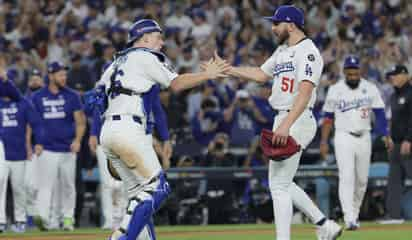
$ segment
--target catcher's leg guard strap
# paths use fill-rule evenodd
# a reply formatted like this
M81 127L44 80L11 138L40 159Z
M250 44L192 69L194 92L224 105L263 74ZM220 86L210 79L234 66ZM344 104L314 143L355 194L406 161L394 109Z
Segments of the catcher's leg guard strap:
M166 178L165 174L162 172L161 172L158 177L159 179L159 183L156 189L152 195L153 196L154 204L154 210L157 211L160 207L161 205L168 196L170 194L171 190Z

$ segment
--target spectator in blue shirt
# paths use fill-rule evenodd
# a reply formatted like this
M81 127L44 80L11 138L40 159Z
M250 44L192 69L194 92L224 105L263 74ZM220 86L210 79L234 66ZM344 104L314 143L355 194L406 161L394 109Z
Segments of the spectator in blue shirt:
M271 90L272 84L268 82L260 86L259 92L257 96L253 96L252 98L254 102L255 105L260 112L263 118L258 118L257 121L256 133L259 134L263 128L270 129L272 129L273 124L275 115L275 113L273 109L270 105L268 99L271 93Z
M248 147L251 141L256 135L256 127L257 121L265 122L266 120L262 115L255 105L248 92L244 90L237 90L234 102L224 111L224 120L225 124L227 124L226 128L228 129L231 141L231 145L237 147Z
M223 118L223 113L219 109L215 101L210 98L205 98L201 104L201 109L197 113L191 120L192 133L196 141L202 145L206 147L209 143L216 135L221 129L221 125Z

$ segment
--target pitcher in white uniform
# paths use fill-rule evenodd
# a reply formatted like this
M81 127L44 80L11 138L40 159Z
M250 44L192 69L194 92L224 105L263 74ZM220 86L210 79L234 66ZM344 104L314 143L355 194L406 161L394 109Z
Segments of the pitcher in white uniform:
M164 43L162 36L162 30L156 21L149 19L143 19L134 23L129 32L129 39L127 49L116 54L115 60L103 74L96 88L96 94L102 88L107 97L107 108L104 113L104 122L100 138L104 151L126 186L129 200L127 213L121 224L121 229L113 233L110 239L114 240L121 239L134 240L139 239L155 239L154 227L151 218L170 193L170 189L158 159L153 148L151 131L150 127L153 103L157 93L153 89L158 83L164 87L170 87L174 92L194 87L208 80L223 77L229 67L226 63L211 60L204 64L204 72L177 75L168 64L168 59L160 51Z
M285 145L289 135L293 136L303 149L312 141L316 131L316 123L311 110L316 98L316 90L323 67L323 61L319 51L311 40L306 37L303 31L304 23L303 11L292 5L282 5L277 9L272 17L267 17L272 23L272 30L279 41L279 46L268 60L260 67L232 67L228 74L233 76L253 80L262 84L273 79L272 94L269 98L270 105L278 112L273 127L274 135L273 144ZM283 161L270 161L269 168L269 184L273 201L277 238L279 240L289 240L292 215L292 202L312 220L318 227L318 239L335 239L341 234L342 228L332 220L328 220L302 189L293 182L299 163L302 150Z
M321 137L321 155L325 159L328 152L328 141L334 118L335 133L334 142L336 159L339 171L339 197L344 215L344 221L348 230L357 230L360 226L358 217L363 198L367 187L368 177L372 146L371 145L371 118L372 110L375 115L376 122L375 126L377 131L385 143L388 149L391 149L393 145L392 141L388 134L388 129L384 109L384 103L377 87L372 83L360 77L360 69L359 58L355 56L349 56L344 60L343 71L346 79L339 81L329 88L323 109L325 116L323 123Z

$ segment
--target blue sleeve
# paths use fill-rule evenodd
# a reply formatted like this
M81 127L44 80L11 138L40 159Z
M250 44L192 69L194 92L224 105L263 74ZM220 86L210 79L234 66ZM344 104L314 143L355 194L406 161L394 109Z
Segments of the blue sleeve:
M0 79L0 97L9 97L14 101L19 101L22 97L22 95L20 91L15 87L14 83L10 80L8 80L4 82L3 79Z
M324 112L324 118L334 119L334 113L332 112Z
M32 103L28 101L24 100L26 105L27 111L25 111L26 113L26 117L30 125L33 130L34 138L36 144L42 144L44 143L45 133L41 118L40 119L40 114L36 111Z
M102 124L102 122L99 111L95 110L93 112L91 124L90 129L90 136L98 136L100 135L100 131Z
M375 128L377 132L383 136L387 136L388 134L388 125L387 120L385 114L385 112L383 108L374 108L373 111L375 115L376 119L376 121Z
M158 93L154 98L152 109L154 118L155 120L155 127L158 133L161 140L164 141L168 140L170 138L168 128L167 118L163 108L160 101L160 97Z

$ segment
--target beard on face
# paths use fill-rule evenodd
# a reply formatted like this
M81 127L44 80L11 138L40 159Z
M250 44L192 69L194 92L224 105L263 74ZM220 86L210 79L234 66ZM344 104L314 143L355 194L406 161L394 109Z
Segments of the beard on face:
M348 86L352 89L356 89L359 85L360 81L360 79L354 80L348 80L346 79L345 81Z
M281 45L285 43L285 42L289 37L289 32L285 29L277 36L278 40L278 44Z

